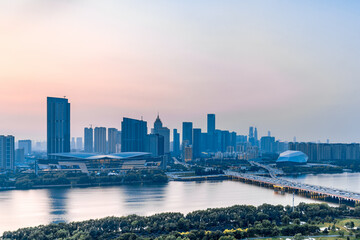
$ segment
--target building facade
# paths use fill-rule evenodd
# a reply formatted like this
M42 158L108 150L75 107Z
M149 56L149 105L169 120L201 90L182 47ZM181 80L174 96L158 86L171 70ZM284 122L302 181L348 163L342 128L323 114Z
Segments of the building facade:
M66 98L60 98L48 97L47 100L47 149L48 157L51 157L50 154L57 153L61 153L70 152L70 104Z
M19 140L18 143L18 149L24 149L24 154L27 155L28 155L32 154L32 141L30 140Z
M90 153L94 152L93 139L93 128L91 127L89 128L84 128L84 152L89 153Z
M94 132L94 151L97 153L105 153L107 152L106 135L106 128L104 127L95 127Z
M122 124L121 135L121 152L143 152L145 148L147 132L147 123L146 121L128 118L123 118Z
M14 170L15 164L15 140L14 136L9 135L9 136L0 135L0 169L3 170Z
M158 134L164 137L164 152L165 154L169 154L170 152L170 130L166 127L163 126L162 122L159 117L159 115L158 115L154 123L154 127L151 131L152 134Z

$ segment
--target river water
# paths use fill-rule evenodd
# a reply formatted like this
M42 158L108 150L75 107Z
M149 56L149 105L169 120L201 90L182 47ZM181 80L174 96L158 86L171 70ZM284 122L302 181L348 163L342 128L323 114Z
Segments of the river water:
M234 181L206 181L202 182L170 182L166 184L145 184L102 187L52 189L18 190L0 192L0 234L7 230L15 230L21 227L34 226L55 222L64 222L84 220L112 216L125 216L130 214L149 215L162 212L178 212L187 213L194 210L210 208L231 206L237 204L260 205L264 203L288 205L292 205L292 195L288 194L283 195L275 193L273 190ZM360 174L346 173L338 174L307 175L294 178L299 181L314 184L346 189L360 192ZM317 202L314 200L295 196L295 204L302 202Z

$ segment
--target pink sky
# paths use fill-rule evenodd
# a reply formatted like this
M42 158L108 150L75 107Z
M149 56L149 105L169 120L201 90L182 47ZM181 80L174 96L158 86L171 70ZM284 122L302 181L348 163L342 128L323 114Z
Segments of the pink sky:
M71 104L72 136L82 136L83 128L88 125L120 128L121 117L145 118L151 127L158 111L166 127L181 129L181 121L194 121L194 126L205 128L207 113L217 113L217 127L236 131L240 134L246 134L250 125L257 125L261 134L265 135L269 129L280 139L291 140L295 135L299 140L310 141L329 139L333 141L360 141L360 115L357 110L359 100L358 65L359 59L358 32L354 31L354 23L360 19L351 9L323 5L319 2L310 8L294 3L287 3L277 7L263 3L228 1L221 5L215 1L191 3L187 1L161 1L156 4L150 4L144 1L137 5L131 1L43 1L37 2L4 0L0 4L0 134L14 134L17 138L46 139L46 96L58 97L67 96Z

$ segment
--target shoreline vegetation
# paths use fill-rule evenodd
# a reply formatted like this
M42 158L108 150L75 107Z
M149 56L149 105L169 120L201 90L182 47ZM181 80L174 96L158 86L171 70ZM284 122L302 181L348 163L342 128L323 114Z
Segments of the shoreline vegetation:
M15 231L8 231L3 233L2 240L15 239L21 240L74 239L90 240L95 239L140 240L150 239L165 240L193 240L197 239L210 240L229 240L251 238L279 238L279 236L293 236L292 239L304 239L304 236L335 236L339 239L360 239L360 205L352 209L344 205L337 207L331 207L326 204L309 204L301 203L293 208L288 206L264 204L257 207L246 205L236 205L231 207L210 209L194 211L187 214L175 213L163 213L147 216L130 215L123 217L113 217L77 222L51 224L34 227L22 228Z
M0 190L25 190L32 189L55 188L81 187L104 186L143 183L164 183L168 182L168 178L164 172L160 170L139 170L137 171L130 171L125 174L111 175L106 174L102 175L101 174L97 175L93 174L89 175L85 174L67 172L69 173L47 173L36 176L35 174L19 174L12 176L0 176Z

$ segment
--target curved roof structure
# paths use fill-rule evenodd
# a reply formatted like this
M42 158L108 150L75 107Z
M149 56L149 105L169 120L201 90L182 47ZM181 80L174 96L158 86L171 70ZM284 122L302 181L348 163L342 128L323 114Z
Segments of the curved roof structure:
M300 151L292 151L288 150L280 154L279 158L277 159L276 163L289 163L302 164L307 163L308 157L307 155Z
M125 152L112 154L108 154L88 153L79 153L75 152L73 153L62 153L50 154L53 156L76 159L85 160L89 160L108 159L128 159L133 158L146 156L150 155L150 153L142 152Z

